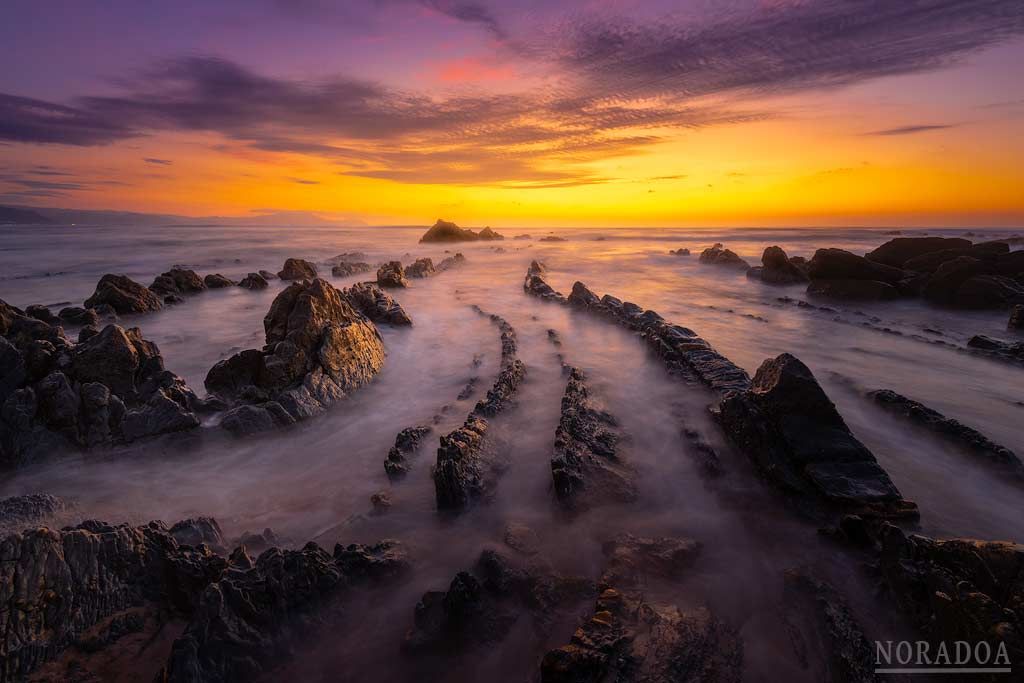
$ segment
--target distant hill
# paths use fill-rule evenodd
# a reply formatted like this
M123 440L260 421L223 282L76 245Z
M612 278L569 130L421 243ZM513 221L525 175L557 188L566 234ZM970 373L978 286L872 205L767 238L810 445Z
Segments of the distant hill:
M53 223L47 218L34 210L5 206L0 206L0 225L4 224L11 225L39 225Z

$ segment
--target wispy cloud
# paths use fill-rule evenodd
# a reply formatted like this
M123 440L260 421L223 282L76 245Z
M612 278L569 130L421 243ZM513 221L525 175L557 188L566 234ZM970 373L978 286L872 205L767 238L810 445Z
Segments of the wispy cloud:
M869 132L864 135L875 136L899 136L908 135L944 129L954 128L957 124L917 124Z
M294 183L305 185L316 185L320 184L320 181L313 180L300 178L291 177L289 180Z
M144 157L143 161L150 164L163 165L170 165L173 163L171 160L158 158L148 157Z
M85 146L109 143L135 134L114 120L90 111L29 98L0 93L0 140L34 143L52 143Z

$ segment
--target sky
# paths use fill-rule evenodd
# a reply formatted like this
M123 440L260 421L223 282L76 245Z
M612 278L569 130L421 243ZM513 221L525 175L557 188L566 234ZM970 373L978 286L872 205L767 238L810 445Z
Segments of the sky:
M0 17L0 204L200 215L241 216L280 211L309 211L344 224L423 225L442 217L469 226L1022 226L1024 219L1024 3L1019 0L369 0L243 0L152 2L133 0L3 0Z

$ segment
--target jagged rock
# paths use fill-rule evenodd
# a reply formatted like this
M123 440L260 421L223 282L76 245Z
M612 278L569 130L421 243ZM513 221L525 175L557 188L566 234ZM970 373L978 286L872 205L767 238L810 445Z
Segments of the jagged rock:
M681 578L686 569L692 566L702 550L702 544L693 540L668 537L638 537L628 533L618 535L614 539L603 544L602 550L607 560L599 585L602 589L616 587L620 588L636 586L643 575L651 575L666 579L677 580Z
M539 552L540 540L535 531L526 525L518 522L511 522L506 525L503 535L503 542L509 547L525 555L531 556L535 555Z
M765 249L762 256L762 268L748 270L748 275L770 284L793 284L807 282L808 278L802 269L791 261L783 249L777 246L770 246Z
M312 542L299 551L272 549L262 553L250 570L226 572L205 590L184 633L175 641L161 680L168 683L251 680L281 664L301 636L322 621L322 607L325 601L340 595L354 582L392 578L406 571L408 563L397 543L387 541L374 546L336 546L333 556Z
M62 321L59 317L53 314L48 306L38 304L34 304L26 307L24 312L27 316L43 322L52 326L60 325Z
M261 350L246 350L216 364L207 374L205 385L209 393L231 403L262 404L269 411L274 407L266 405L266 401L277 402L297 421L320 413L329 405L370 381L383 365L384 355L383 343L374 325L352 307L332 285L320 278L292 283L277 296L264 320L266 346ZM244 424L267 425L266 417L247 410ZM272 413L268 416L275 422L279 417Z
M449 242L491 240L503 240L503 236L486 227L478 233L471 230L461 228L454 223L438 219L435 223L420 239L420 243L439 242Z
M378 491L371 495L370 500L374 514L383 514L394 504L389 494L385 491Z
M224 412L219 425L234 436L245 436L289 426L295 423L295 418L285 410L283 406L275 401L266 401L258 405L242 405Z
M1007 327L1014 330L1024 330L1024 305L1015 305L1011 311L1008 322Z
M517 240L528 240L533 238L530 234L519 234L521 235L517 235L512 239Z
M95 310L90 308L74 307L66 307L61 309L58 315L61 321L69 325L84 327L90 325L98 327L100 321L99 316Z
M385 323L398 326L411 325L413 321L397 301L377 285L367 282L361 282L342 290L342 296L358 311L375 323Z
M614 416L596 406L585 383L585 375L577 368L571 368L566 388L561 403L561 418L555 434L554 450L551 465L555 494L562 504L579 509L595 505L634 501L637 495L633 470L618 457L617 448L622 436Z
M1017 455L1004 446L994 443L981 433L922 404L890 390L876 390L868 393L869 397L889 411L903 416L922 426L951 440L968 450L994 463L1007 467L1018 476L1024 476L1024 467Z
M702 263L727 266L732 267L741 267L748 270L750 267L749 263L730 250L725 248L721 243L715 243L712 247L706 248L700 255L698 261Z
M541 238L537 241L544 242L563 242L568 241L566 238L555 235L550 235Z
M281 271L277 272L277 277L283 280L311 280L317 277L317 270L313 264L305 260L297 258L287 258ZM266 277L261 270L260 274Z
M968 249L973 246L970 240L959 238L927 237L900 237L888 241L867 254L866 259L896 268L915 270L906 265L909 260L939 251L959 249Z
M916 505L902 499L898 490L874 456L852 433L807 366L789 354L782 354L761 364L749 391L729 393L722 401L716 416L726 434L739 449L747 454L766 478L779 488L803 511L813 514L822 512L819 507L841 511L855 511L887 517L917 516Z
M975 244L965 248L959 248L945 249L924 254L907 260L903 265L903 269L923 273L932 273L939 268L942 264L959 257L964 256L979 259L983 259L1008 253L1010 248L1008 243L1000 241Z
M226 542L218 522L210 517L198 517L179 521L170 528L169 532L179 544L193 547L197 547L201 544L205 544L217 554L226 554Z
M237 283L219 273L214 274L209 274L204 277L203 281L207 289L223 288L236 286Z
M499 327L501 334L501 360L499 373L494 383L486 396L477 403L474 409L475 414L492 417L500 412L510 405L519 386L525 377L526 371L525 365L517 357L517 343L516 332L509 323L499 316L492 314L488 317Z
M801 569L789 569L784 574L784 617L796 652L815 680L842 681L849 683L877 683L882 680L875 672L876 665L874 644L867 638L845 599L832 585L818 579Z
M352 262L344 261L332 266L332 275L335 277L345 277L357 274L371 271L373 267L369 263L363 262Z
M101 305L109 305L118 315L137 313L142 313L159 310L162 306L161 301L154 292L140 284L122 275L107 274L101 278L93 295L84 302L85 308L96 308Z
M405 268L405 273L408 277L423 278L433 275L436 271L431 258L419 258L412 264Z
M392 261L382 265L378 270L376 278L378 286L385 287L408 287L409 283L405 276L405 271L400 261Z
M810 283L807 289L809 295L839 300L852 301L887 301L896 299L900 297L900 292L897 287L880 281L847 279L845 280L815 280Z
M906 277L903 270L870 260L841 249L830 248L817 250L812 258L807 264L807 273L812 281L823 280L857 280L876 281L894 285Z
M269 282L270 280L279 279L277 274L273 273L273 272L261 269L258 272L259 275Z
M282 539L275 534L271 528L266 528L260 533L248 531L243 532L236 541L235 545L239 546L243 546L248 550L258 555L270 548L278 547L284 545Z
M43 528L12 534L0 542L0 554L5 570L0 576L0 604L5 615L0 642L0 676L7 680L22 680L43 662L54 658L95 623L149 601L174 614L190 614L201 591L224 571L226 562L207 548L181 547L161 522L135 527L92 521L59 531Z
M148 289L165 298L169 296L179 297L184 294L197 292L206 289L204 281L192 270L175 267L170 270L156 277Z
M428 425L418 425L401 430L396 437L394 446L389 451L384 463L385 470L389 477L396 478L405 474L408 470L407 459L419 449L425 437L433 431L432 427Z
M974 310L987 309L999 309L1024 301L1024 286L1011 278L997 275L987 275L983 274L970 277L959 286L952 298L948 303L954 307Z
M576 577L565 577L538 567L516 565L495 550L483 550L473 570L457 573L447 591L430 591L424 594L414 610L414 624L405 637L402 648L408 652L432 652L458 654L483 646L496 644L504 639L523 613L531 619L535 628L544 631L556 611L577 603L593 591L590 582Z
M26 527L30 525L42 524L57 514L69 509L70 505L62 498L48 494L27 494L0 499L0 530L5 534L9 532L18 530L17 527Z
M443 272L452 268L462 265L466 263L466 258L460 251L453 255L454 256L444 258L434 269L438 272Z
M238 284L239 287L245 288L251 290L260 290L268 288L268 282L263 276L258 273L248 273Z
M984 335L975 335L968 340L967 346L971 349L1006 360L1015 361L1024 361L1024 342L1009 342L997 339Z
M495 464L493 455L487 447L484 440L488 426L484 418L471 414L462 426L441 438L433 475L437 507L441 510L458 510L464 508L476 499L484 498L490 494L495 482Z
M687 256L691 255L690 249L686 248L680 248L669 251L669 254L679 256Z

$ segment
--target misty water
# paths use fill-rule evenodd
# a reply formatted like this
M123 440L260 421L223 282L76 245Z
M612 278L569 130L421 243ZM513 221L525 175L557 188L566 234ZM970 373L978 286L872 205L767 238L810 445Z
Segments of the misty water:
M81 305L104 272L122 273L145 284L174 264L235 279L258 269L277 271L287 256L309 259L338 288L368 277L331 278L327 259L342 252L362 251L369 262L464 253L468 263L394 293L415 322L411 328L380 327L388 357L378 378L323 415L276 434L235 441L216 428L104 452L58 454L3 477L0 495L52 492L75 502L66 524L89 518L138 523L202 515L215 516L229 538L270 527L289 547L398 539L409 548L415 572L401 584L346 597L338 626L322 633L288 669L296 680L390 681L439 672L398 652L421 593L445 589L456 571L471 568L483 547L500 548L507 523L524 522L541 537L541 556L561 572L596 577L602 568L601 543L619 532L687 537L704 543L703 553L682 583L649 589L682 606L706 604L742 634L747 680L816 680L795 659L779 616L783 569L809 564L842 588L872 633L892 638L905 628L889 610L881 609L860 566L784 507L778 495L758 478L746 458L729 447L706 411L715 395L672 377L634 334L596 318L526 296L521 281L532 258L549 266L548 283L567 294L575 281L657 311L666 319L691 328L752 375L766 358L788 351L809 365L854 432L875 454L902 493L921 507L920 531L929 535L1024 541L1020 487L952 445L879 410L862 395L867 389L890 388L954 417L1024 455L1024 370L961 349L974 333L1008 338L1005 313L950 312L913 301L872 304L825 303L832 311L800 306L805 287L774 287L745 278L744 271L698 264L698 251L718 240L754 264L765 246L778 243L792 256L810 257L818 247L839 247L863 254L891 237L875 230L555 230L566 242L537 242L548 230L502 229L506 237L530 232L532 240L446 245L418 244L423 229L4 227L0 250L0 298L12 304ZM640 471L638 501L567 516L554 504L549 463L564 383L558 352L589 375L591 389L629 434L621 454ZM510 463L492 499L455 517L437 514L431 473L438 437L459 425L496 377L500 355L498 328L471 306L505 317L518 332L520 357L529 370L514 407L491 420L494 442ZM262 293L236 288L206 291L157 313L121 319L160 346L166 364L202 396L205 373L219 359L263 344L263 316L283 284L276 280ZM501 646L471 655L472 665L442 671L444 680L530 680L545 649L567 642L579 617L592 607L586 603L540 637L522 622ZM403 480L390 484L382 464L398 430L441 417ZM681 431L694 428L718 449L726 473L708 482ZM369 496L383 489L395 502L385 514L373 514ZM470 399L455 398L473 375L480 377ZM996 239L1008 233L974 230L977 239ZM564 344L556 350L547 330L556 329ZM691 248L693 256L669 255L678 247ZM960 237L962 230L931 231L927 233Z

